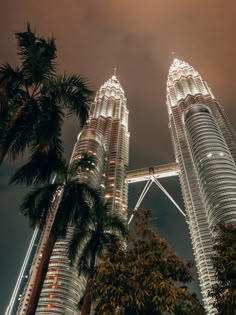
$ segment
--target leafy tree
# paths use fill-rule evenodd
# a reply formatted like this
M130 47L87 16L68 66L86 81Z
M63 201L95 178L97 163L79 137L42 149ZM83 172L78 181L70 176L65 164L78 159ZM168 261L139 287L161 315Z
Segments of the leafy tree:
M98 199L94 205L92 214L89 223L81 229L79 225L75 225L73 236L69 248L69 256L73 264L74 261L79 252L78 263L78 268L79 274L87 277L87 282L81 308L81 315L85 315L90 314L92 301L91 288L92 279L94 275L96 262L99 260L102 254L110 245L124 240L128 233L126 220L122 219L120 215L110 212L107 206L102 199Z
M45 164L47 166L48 173L45 179L50 180L50 175L61 167L61 159L63 150L61 136L61 129L65 114L79 116L82 126L88 118L88 106L92 93L88 88L86 83L79 75L56 75L56 47L54 38L47 39L37 36L28 23L26 32L16 33L17 45L17 50L21 63L19 67L13 67L7 63L0 65L0 165L7 154L14 160L28 149L30 154L29 161L17 172L17 176L25 174L24 181L29 184L43 180L37 175L44 171ZM35 170L36 174L32 179L31 176Z
M95 167L94 159L92 156L90 164L88 154L83 154L80 159L75 160L68 166L64 161L64 167L61 167L60 172L56 179L53 183L45 184L35 188L25 196L20 208L21 213L28 218L31 227L37 226L41 229L47 228L51 218L53 222L50 232L49 237L45 246L41 261L37 271L37 275L29 302L30 306L27 311L27 315L34 314L36 309L41 290L48 267L51 254L55 243L58 237L65 237L68 227L74 227L82 231L91 220L91 209L100 201L100 193L85 183L80 183L76 177L77 170L82 170L88 173Z
M93 297L96 301L96 314L143 315L153 315L172 314L181 310L187 309L187 305L183 305L183 301L188 297L190 307L194 303L190 301L190 294L186 288L177 286L178 282L189 283L192 279L190 268L192 263L185 263L179 260L176 253L172 251L170 247L165 240L161 239L158 234L148 227L148 222L150 215L150 211L145 211L141 214L136 213L135 232L131 232L128 248L125 251L119 244L110 246L108 251L102 257L101 263L97 266L91 289ZM202 309L198 314L204 314ZM188 314L197 314L193 313L189 312Z
M212 289L209 294L215 299L215 306L218 311L218 315L231 315L236 314L236 224L220 224L216 229L215 234L214 247L215 253L212 257L213 267L214 265L217 283L212 286Z
M186 291L184 296L180 300L175 308L174 313L176 315L204 315L206 314L204 309L200 302L199 301L195 293L193 293L191 294L186 287Z

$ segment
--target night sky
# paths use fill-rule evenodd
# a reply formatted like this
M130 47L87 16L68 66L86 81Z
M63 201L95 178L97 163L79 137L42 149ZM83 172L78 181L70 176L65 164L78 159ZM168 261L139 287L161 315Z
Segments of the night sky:
M117 76L125 91L130 111L129 121L130 139L130 169L142 168L174 161L168 126L165 91L168 71L175 51L175 57L191 63L208 83L214 94L224 107L234 126L236 115L235 97L236 91L235 71L236 67L236 41L235 37L236 23L236 2L232 0L201 0L195 1L183 0L38 0L2 0L0 8L0 63L7 62L17 64L16 50L14 32L23 31L27 21L43 36L55 35L58 51L58 72L78 73L89 80L92 89L97 90L103 82L110 78L113 73L113 68L117 67ZM32 232L27 226L27 222L19 215L18 208L26 189L19 186L7 186L9 177L23 161L12 163L6 161L0 169L0 200L1 204L0 219L0 315L4 312L5 308L8 303L26 252ZM186 225L183 218L162 193L154 186L142 206L152 208L154 213L153 225L157 226L161 235L167 239L182 258L192 259L191 247ZM77 121L72 120L66 123L64 130L64 140L67 156L69 156L79 130ZM173 195L178 203L182 203L180 191L177 178L162 180L163 184ZM144 184L138 184L130 188L130 209L133 206ZM195 283L193 289L198 290Z

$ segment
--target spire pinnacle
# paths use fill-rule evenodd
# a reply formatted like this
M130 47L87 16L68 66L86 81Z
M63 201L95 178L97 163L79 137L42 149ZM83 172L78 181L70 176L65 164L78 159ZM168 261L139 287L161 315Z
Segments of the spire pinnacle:
M169 71L170 73L174 71L177 71L178 69L189 68L193 68L191 67L190 66L190 65L184 61L181 60L175 57L170 67Z
M104 83L101 87L101 89L109 87L107 88L115 88L117 90L121 90L124 94L124 92L121 86L119 81L116 76L116 68L114 68L114 71L112 77Z
M175 57L172 64L174 66L178 66L182 64L183 62L184 64L184 62Z
M113 73L112 79L116 79L116 68L115 66Z

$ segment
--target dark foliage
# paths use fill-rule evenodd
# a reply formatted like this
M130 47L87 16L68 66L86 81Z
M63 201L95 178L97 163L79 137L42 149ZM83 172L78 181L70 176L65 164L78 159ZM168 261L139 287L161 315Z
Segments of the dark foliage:
M178 286L178 282L188 283L192 280L191 271L191 263L185 263L180 260L175 252L173 252L167 242L159 237L159 235L148 227L148 222L150 215L149 210L136 215L135 231L130 236L128 248L124 249L119 243L114 243L104 255L101 262L97 267L92 288L93 297L96 301L96 310L97 314L114 314L125 315L131 314L148 315L152 314L160 315L175 314L175 312L180 311L189 310L188 315L197 313L190 313L194 303L199 305L198 301L191 298L187 288ZM203 307L198 307L199 315L204 314ZM188 299L189 303L182 303Z
M214 242L214 247L215 253L212 258L213 265L215 269L216 280L217 282L212 288L211 292L209 293L215 300L215 306L217 310L219 315L232 315L236 314L236 224L220 224L215 231L216 236Z
M37 187L27 194L20 208L22 214L28 218L31 226L34 227L38 226L41 228L45 227L47 217L54 211L56 213L53 226L56 235L64 237L69 226L83 227L90 220L92 206L100 201L100 193L96 190L85 183L80 182L75 178L76 168L73 175L70 171L69 173L70 166L60 160L58 161L58 177L51 183L45 184ZM88 164L89 156L86 152L86 160L83 155L76 162L78 169L84 169L84 166ZM13 180L19 182L25 181L25 172L18 171ZM43 174L34 173L36 182L37 176L47 176L47 168L42 169ZM92 169L92 168L86 171L88 174ZM54 161L52 157L52 162ZM38 161L40 164L40 159Z
M88 117L89 103L91 99L92 93L89 89L86 81L77 75L56 75L56 59L57 55L55 41L54 37L46 39L37 35L28 24L25 32L16 33L18 55L20 59L21 63L19 67L13 67L7 63L0 66L0 153L0 164L7 154L14 160L20 155L24 153L26 149L30 151L30 158L28 163L20 169L10 182L23 182L28 185L33 183L48 182L53 173L57 171L58 163L51 163L52 153L58 162L62 158L63 150L61 138L61 130L64 119L64 115L74 115L80 118L81 126L85 123ZM43 167L47 167L47 172L42 173ZM36 170L37 176L32 173L32 169ZM24 172L25 176L21 176Z
M91 280L94 275L96 262L100 260L102 254L106 250L113 244L123 241L124 242L128 232L126 221L117 214L113 214L109 212L109 209L102 199L97 199L95 203L93 203L93 210L91 214L89 224L85 225L82 230L79 225L75 228L69 248L69 256L72 263L78 258L78 268L79 274L87 277L87 282L84 297L81 303L81 315L85 315L90 313L92 300L91 291Z

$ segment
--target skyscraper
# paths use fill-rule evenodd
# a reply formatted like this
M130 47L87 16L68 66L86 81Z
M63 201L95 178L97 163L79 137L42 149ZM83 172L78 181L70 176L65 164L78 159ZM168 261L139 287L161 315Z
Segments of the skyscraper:
M208 290L215 281L213 268L211 263L213 230L217 223L222 222L228 223L236 221L236 135L222 107L215 98L210 89L195 69L185 62L175 59L169 70L167 85L167 105L169 116L169 124L176 160L180 168L179 176L187 214L187 222L189 227L200 283L201 290L207 314L215 314L211 299L208 295Z
M125 175L128 164L129 146L128 117L128 110L126 106L126 98L123 90L115 75L103 84L97 93L94 101L91 106L91 111L88 121L79 135L72 154L72 160L80 158L83 153L87 152L96 158L96 168L90 171L81 173L78 172L77 177L79 181L86 182L95 187L100 187L104 194L110 210L120 214L123 218L127 216L127 203L128 185L125 179ZM48 269L41 292L36 312L37 315L48 314L74 315L78 313L78 303L81 296L83 285L83 279L78 278L78 273L75 266L70 266L67 253L68 245L71 236L72 230L69 230L66 238L58 240L55 245L51 256ZM27 314L30 299L37 274L37 269L40 265L44 246L47 241L48 236L53 220L53 216L48 219L48 224L42 233L41 237L28 278L28 281L23 292L17 314L22 315ZM58 194L57 198L61 198Z

